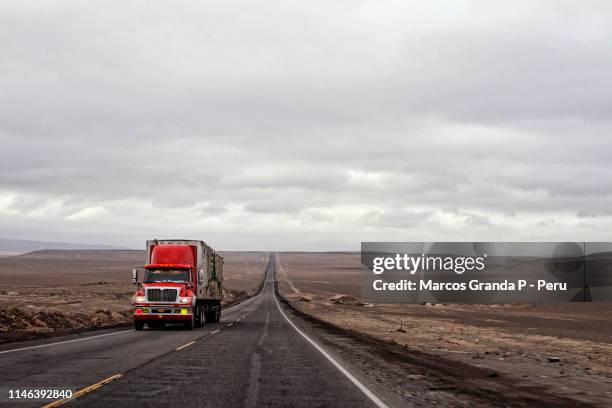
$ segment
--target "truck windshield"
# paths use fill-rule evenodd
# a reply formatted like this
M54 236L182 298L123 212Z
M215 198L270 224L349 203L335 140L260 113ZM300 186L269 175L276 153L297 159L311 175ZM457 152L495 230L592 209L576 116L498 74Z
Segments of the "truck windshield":
M165 282L189 282L189 270L185 269L180 269L176 270L170 269L147 269L145 272L144 283Z

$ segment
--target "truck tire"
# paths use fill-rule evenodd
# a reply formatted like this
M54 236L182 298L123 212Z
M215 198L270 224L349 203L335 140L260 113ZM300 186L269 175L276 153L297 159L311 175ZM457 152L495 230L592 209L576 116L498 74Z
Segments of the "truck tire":
M144 322L134 321L134 326L135 330L139 331L143 330L144 326Z
M195 327L198 328L202 327L204 322L203 309L202 304L198 303L195 310Z
M194 325L193 318L192 319L185 323L184 326L186 330L192 330Z
M219 323L221 314L220 301L210 301L203 306L205 311L204 315L205 317L205 321L207 324L214 323Z

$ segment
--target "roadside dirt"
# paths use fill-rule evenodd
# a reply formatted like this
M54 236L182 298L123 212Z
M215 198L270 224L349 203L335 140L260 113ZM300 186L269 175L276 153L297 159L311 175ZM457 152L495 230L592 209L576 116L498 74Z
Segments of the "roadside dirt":
M0 258L0 343L55 335L78 331L131 324L131 312L130 303L134 288L131 282L131 268L143 265L144 251L106 251L85 250L81 251L39 251L17 256ZM223 304L233 303L250 296L257 291L269 260L267 253L251 252L225 252L224 278L225 296Z
M501 406L608 406L612 391L612 304L574 303L540 305L368 304L360 300L360 254L342 253L282 253L276 258L280 292L297 310L321 322L346 331L375 347L378 353L394 355L389 361L399 370L407 369L412 377L389 379L381 372L381 378L401 394L417 392L424 384L436 384L424 394L440 395L436 403L448 406L457 406L457 401L449 396L463 395L458 401L471 401L467 406L477 405L486 400L486 391L502 402Z

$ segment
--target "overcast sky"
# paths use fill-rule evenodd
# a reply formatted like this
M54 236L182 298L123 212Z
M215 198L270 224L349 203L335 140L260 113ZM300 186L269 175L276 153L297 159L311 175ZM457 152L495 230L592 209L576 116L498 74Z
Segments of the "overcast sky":
M361 240L429 241L452 240L610 240L612 226L612 7L608 1L418 2L404 1L234 1L178 2L4 1L0 7L0 237L125 245L140 248L148 238L181 237L204 239L220 249L358 249Z

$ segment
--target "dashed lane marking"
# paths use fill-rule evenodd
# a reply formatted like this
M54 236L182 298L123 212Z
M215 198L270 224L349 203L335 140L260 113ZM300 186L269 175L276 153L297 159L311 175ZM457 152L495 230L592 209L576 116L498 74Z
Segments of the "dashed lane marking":
M193 340L195 341L192 341L181 346L177 348L176 347L176 351L179 351L195 343L197 341Z
M212 332L211 333L211 334L215 334L221 331L219 330L221 329L218 329Z

